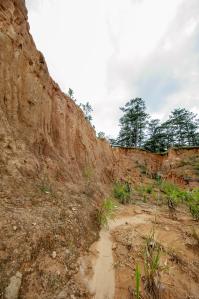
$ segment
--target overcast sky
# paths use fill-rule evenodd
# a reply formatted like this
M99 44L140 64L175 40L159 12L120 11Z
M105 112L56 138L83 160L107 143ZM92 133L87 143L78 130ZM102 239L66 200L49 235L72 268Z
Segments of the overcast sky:
M70 86L74 91L74 95L78 103L90 103L93 109L92 115L94 124L97 132L102 131L116 139L119 130L119 118L123 115L119 108L124 106L129 100L140 96L146 103L148 113L154 118L159 118L164 122L168 117L170 112L176 108L184 108L199 113L199 0L85 0L25 0L28 11L28 20L30 24L30 31L38 49L44 54L51 77L58 83L62 91L67 92Z

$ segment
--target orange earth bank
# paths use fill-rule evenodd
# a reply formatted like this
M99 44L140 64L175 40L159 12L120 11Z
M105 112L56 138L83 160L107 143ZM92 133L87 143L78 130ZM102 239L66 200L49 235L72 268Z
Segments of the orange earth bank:
M109 142L104 139L96 139L95 131L84 117L84 113L71 98L67 97L49 75L48 69L43 54L37 50L29 29L27 18L27 11L24 0L0 0L0 199L0 298L9 298L6 290L11 280L21 282L17 294L18 298L70 298L89 297L88 284L83 280L84 287L79 285L74 275L78 273L82 263L77 259L88 251L90 246L99 236L99 225L96 221L96 214L105 196L110 196L113 180L130 181L133 187L147 182L154 184L149 175L142 173L140 166L144 166L150 175L153 171L159 172L163 180L174 182L182 188L192 189L198 186L198 182L183 181L187 177L196 178L195 167L198 162L199 148L171 150L166 154L153 154L137 149L111 148ZM190 286L186 282L183 289L177 280L173 280L177 295L178 288L190 296L196 296L197 268L198 254L184 245L180 250L187 256L185 276L189 280ZM120 258L119 264L114 268L116 288L115 298L119 298L119 288L127 288L128 283L132 286L131 275L135 265L131 263L131 267L122 266L121 253L123 249L117 245L112 259ZM163 218L169 228L175 246L179 245L173 239L177 238L177 233L191 233L182 226L185 216L179 218L181 222L171 223L164 214ZM112 235L112 241L116 240L118 228L123 235L128 234L128 229L122 226L110 231ZM127 217L122 213L128 209L134 218L134 206L121 208L120 217ZM175 297L168 286L165 293L168 299ZM163 223L159 230L161 236L166 237ZM93 173L87 181L85 171ZM142 228L148 233L150 224ZM154 202L144 213L154 207ZM122 269L127 271L123 278ZM131 230L137 230L132 223ZM126 264L128 255L125 255Z

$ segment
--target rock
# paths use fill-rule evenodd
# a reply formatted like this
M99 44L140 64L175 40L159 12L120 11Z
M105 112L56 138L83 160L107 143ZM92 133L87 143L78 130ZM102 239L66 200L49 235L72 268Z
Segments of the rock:
M56 251L53 251L52 253L52 257L53 259L56 258Z
M60 276L60 271L58 271L56 272L57 276Z
M13 230L16 231L17 230L17 226L13 226Z
M58 294L57 299L63 299L67 298L67 293L63 291L62 292Z
M167 231L171 230L166 226L165 225L165 230Z
M71 295L71 299L75 299L77 298L73 295Z
M16 276L11 277L9 286L5 289L5 298L8 299L17 299L19 295L19 292L21 285L22 274L19 271L18 273L17 271Z

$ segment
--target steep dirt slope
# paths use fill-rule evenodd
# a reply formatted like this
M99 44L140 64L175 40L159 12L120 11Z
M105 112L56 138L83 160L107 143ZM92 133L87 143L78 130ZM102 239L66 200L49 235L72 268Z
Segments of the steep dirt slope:
M114 178L122 176L127 179L126 171L136 160L145 165L150 174L151 169L161 170L163 164L163 169L167 174L175 165L176 152L169 152L166 162L167 155L155 155L134 149L111 149L109 143L105 139L97 140L93 129L73 100L65 96L58 85L50 78L44 56L36 49L33 39L29 32L29 25L27 21L27 13L24 0L0 0L0 7L0 130L0 142L1 146L0 161L13 176L18 176L18 168L22 171L24 175L35 178L42 178L46 166L52 175L56 173L58 178L71 186L76 186L83 177L83 166L95 168L98 184L105 184Z
M199 149L171 151L165 155L155 155L136 149L111 148L109 142L104 139L97 140L93 129L73 100L65 96L58 86L49 75L44 56L37 50L32 37L29 32L29 25L27 21L27 12L24 0L0 0L0 200L0 296L3 298L11 277L19 270L22 274L22 286L20 290L20 298L62 298L62 291L68 299L71 295L82 296L85 292L75 286L72 277L74 273L78 271L77 257L89 247L98 237L98 231L99 227L95 219L97 209L105 196L110 194L112 180L119 179L124 181L130 178L131 183L138 184L144 182L147 178L144 168L150 173L154 170L161 171L165 179L174 181L184 187L198 186L197 183L190 183L183 180L189 166L191 175L195 175L194 171L198 160ZM96 172L89 183L86 179L84 169ZM187 163L191 161L191 164L183 164L181 160Z

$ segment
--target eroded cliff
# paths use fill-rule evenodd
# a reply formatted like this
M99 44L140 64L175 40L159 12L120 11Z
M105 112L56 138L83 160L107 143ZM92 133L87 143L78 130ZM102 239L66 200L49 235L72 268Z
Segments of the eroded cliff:
M142 174L139 165L146 167L149 174L153 171L162 172L163 178L179 184L183 187L195 187L196 183L184 182L187 164L182 164L181 159L188 164L189 156L199 154L199 149L179 150L169 150L168 154L162 155L156 155L137 149L111 148L109 142L104 139L96 139L95 131L86 120L82 111L75 102L64 94L50 76L43 54L37 50L32 37L29 32L29 25L27 21L27 11L24 0L0 0L0 194L1 200L0 261L1 277L0 296L2 296L11 276L15 275L18 270L23 274L22 295L26 298L33 298L34 294L39 298L41 283L47 297L52 298L52 277L59 277L67 283L67 288L73 288L71 277L77 270L76 260L82 249L83 253L98 236L98 226L95 220L97 208L106 194L110 191L112 181L116 179L127 180L139 184L146 180L146 174ZM82 187L85 181L84 167L94 170L95 192L92 199L87 197ZM50 183L56 174L56 191L53 195L40 191L45 179ZM73 254L69 256L67 251L73 239ZM52 251L56 251L56 260L52 255ZM59 293L54 286L53 292ZM43 274L48 276L47 281Z

